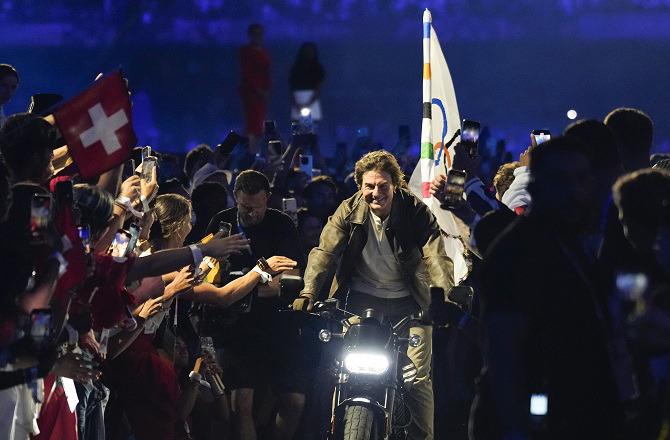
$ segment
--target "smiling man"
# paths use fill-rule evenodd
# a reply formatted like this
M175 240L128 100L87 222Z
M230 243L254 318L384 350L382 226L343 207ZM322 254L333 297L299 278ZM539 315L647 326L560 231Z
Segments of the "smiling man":
M315 292L319 292L330 270L339 264L329 295L338 298L345 309L359 315L368 307L384 313L385 318L395 323L406 316L422 310L427 311L430 301L429 285L441 286L447 293L453 284L453 264L446 254L439 227L431 211L406 188L403 174L394 156L385 150L367 153L355 165L355 179L360 191L342 203L323 229L318 247L311 250L304 278L305 287L293 308L310 309L315 297ZM410 333L422 336L422 344L408 348L408 355L417 367L417 381L410 391L407 402L412 414L412 423L409 428L409 439L433 439L433 394L430 376L431 352L431 333L429 327L412 327Z

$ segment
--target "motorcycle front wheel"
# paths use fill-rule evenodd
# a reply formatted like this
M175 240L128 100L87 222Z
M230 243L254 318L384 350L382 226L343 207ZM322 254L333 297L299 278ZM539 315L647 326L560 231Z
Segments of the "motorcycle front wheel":
M344 426L342 440L377 440L381 438L379 435L375 422L375 414L371 409L364 406L349 406L345 408L344 421Z

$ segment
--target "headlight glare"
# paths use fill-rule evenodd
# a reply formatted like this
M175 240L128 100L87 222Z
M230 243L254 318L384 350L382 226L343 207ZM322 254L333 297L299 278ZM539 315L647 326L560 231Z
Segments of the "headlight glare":
M386 355L379 353L353 352L347 354L344 360L344 366L350 373L359 374L380 375L386 372L389 366L389 360Z

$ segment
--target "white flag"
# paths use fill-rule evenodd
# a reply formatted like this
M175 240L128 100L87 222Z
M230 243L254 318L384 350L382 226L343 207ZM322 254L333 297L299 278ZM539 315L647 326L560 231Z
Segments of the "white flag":
M446 232L445 245L447 253L454 263L454 280L457 285L466 277L468 272L464 254L465 250L455 220L449 211L441 209L438 201L429 195L429 186L435 175L445 174L445 166L450 169L456 142L453 142L448 151L442 147L450 141L460 126L460 119L453 84L446 60L442 52L436 33L431 24L432 20L430 12L426 9L423 18L423 112L421 138L421 157L410 179L409 186L412 192L424 201L434 214L441 229Z

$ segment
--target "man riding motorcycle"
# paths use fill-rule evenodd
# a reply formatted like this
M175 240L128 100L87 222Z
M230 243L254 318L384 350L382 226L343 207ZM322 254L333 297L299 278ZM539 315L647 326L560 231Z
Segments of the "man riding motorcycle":
M453 263L446 254L440 229L435 218L426 205L407 189L402 172L394 156L383 150L369 152L356 163L354 172L359 191L350 198L342 202L322 231L319 246L311 250L304 277L305 287L293 304L294 309L309 311L331 268L338 266L330 291L330 297L338 298L347 310L360 316L367 307L382 312L392 322L420 310L427 311L430 302L429 285L441 286L447 293L453 285ZM417 369L417 378L410 390L407 403L413 419L408 432L411 440L433 439L433 394L430 370L432 349L431 340L431 328L427 326L415 326L410 329L410 335L420 335L421 343L415 347L409 346L407 353Z

